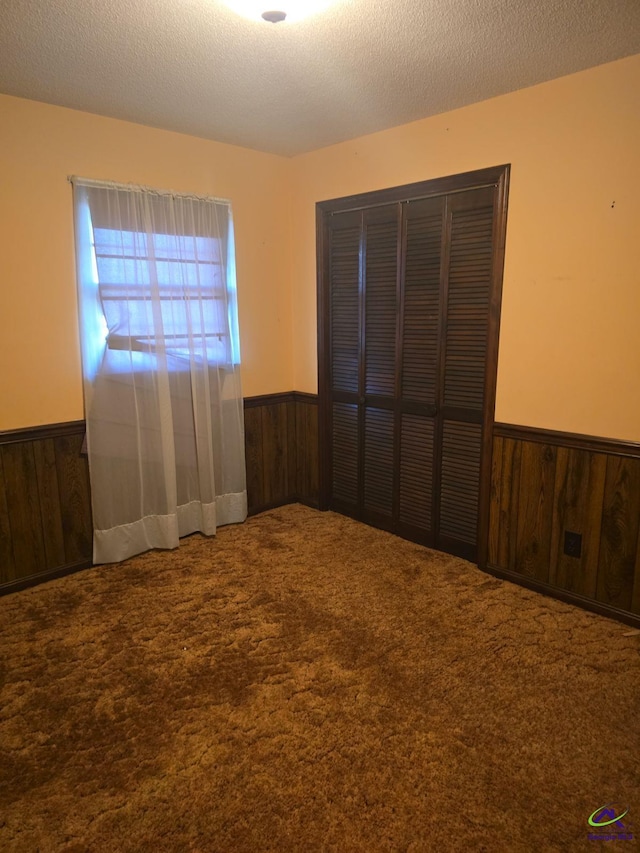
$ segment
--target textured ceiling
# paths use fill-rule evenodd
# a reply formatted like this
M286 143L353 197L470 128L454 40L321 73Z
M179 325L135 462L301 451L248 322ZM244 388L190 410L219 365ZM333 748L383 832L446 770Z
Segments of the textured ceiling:
M271 24L245 20L228 9L221 0L0 0L0 92L11 94L284 155L292 155L407 122L640 52L640 0L338 0L329 10L298 23Z

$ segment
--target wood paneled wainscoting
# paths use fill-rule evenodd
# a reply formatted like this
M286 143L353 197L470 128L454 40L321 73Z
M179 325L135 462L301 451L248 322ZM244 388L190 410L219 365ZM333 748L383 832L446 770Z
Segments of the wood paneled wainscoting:
M84 420L0 433L0 592L11 591L90 566L92 553L92 519L87 458L81 453L85 427Z
M85 424L81 421L0 432L0 593L13 591L81 569L92 566L92 522L88 462L82 452ZM318 436L317 399L315 395L292 392L245 398L245 438L249 514L282 504L298 501L318 506Z
M493 456L487 561L482 566L492 573L640 627L640 445L502 424L494 425ZM82 450L84 421L0 433L0 593L20 589L91 565L92 527L88 464ZM316 395L293 392L245 398L245 439L249 514L294 501L318 506L318 412ZM567 533L581 536L579 555L574 541L564 542Z
M494 428L489 538L486 568L492 573L640 627L640 444L502 424L496 424Z
M249 515L286 503L299 502L318 507L318 410L317 395L295 392L244 398L245 430L245 445Z

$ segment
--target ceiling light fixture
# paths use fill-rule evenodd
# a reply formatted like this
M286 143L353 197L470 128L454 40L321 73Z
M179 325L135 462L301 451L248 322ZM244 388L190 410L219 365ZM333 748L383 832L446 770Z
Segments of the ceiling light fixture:
M270 11L264 11L261 16L264 20L273 23L278 23L285 20L287 16L285 11L279 11L274 10Z
M244 17L257 21L265 21L273 23L279 23L286 20L287 24L302 20L327 8L335 0L277 0L278 4L264 9L269 0L230 0L226 0L227 5L234 11Z

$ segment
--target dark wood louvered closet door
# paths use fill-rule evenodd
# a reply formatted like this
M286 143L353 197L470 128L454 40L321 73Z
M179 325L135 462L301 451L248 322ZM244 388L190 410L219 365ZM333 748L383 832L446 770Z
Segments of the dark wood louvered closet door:
M403 238L401 264L401 295L399 331L399 352L400 358L398 382L399 413L398 492L396 530L406 537L435 545L438 513L437 504L436 471L438 429L437 416L439 400L439 344L441 299L440 293L442 241L445 201L442 196L403 204Z
M363 331L361 395L363 474L362 515L365 520L383 527L390 527L393 514L394 484L394 443L396 348L396 317L398 305L398 261L399 205L390 205L363 211L362 243L363 265L362 287L363 299Z
M319 293L322 492L324 505L414 540L475 559L488 464L487 440L493 416L507 169L501 168L319 205L320 288Z
M337 510L355 513L359 504L360 479L359 472L359 417L358 408L362 336L360 300L360 252L362 217L361 212L350 212L334 217L331 228L331 269L332 291L330 306L331 345L329 357L332 377L331 412L332 431L331 438L331 488L332 502Z
M494 188L483 188L447 197L445 226L448 237L443 259L446 267L443 283L442 385L440 412L440 495L438 545L444 549L475 558L477 535L483 417L493 257Z

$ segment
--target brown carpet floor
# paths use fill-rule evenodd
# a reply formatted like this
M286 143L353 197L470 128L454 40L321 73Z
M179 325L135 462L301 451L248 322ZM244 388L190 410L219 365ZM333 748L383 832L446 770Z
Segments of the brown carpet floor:
M187 851L231 853L278 851L566 851L636 849L636 841L589 842L587 818L598 806L615 801L631 808L624 825L640 822L640 636L626 636L630 628L490 577L464 561L420 547L334 514L291 505L253 518L243 525L221 529L215 539L192 536L175 552L147 554L119 565L101 567L0 599L0 851Z

